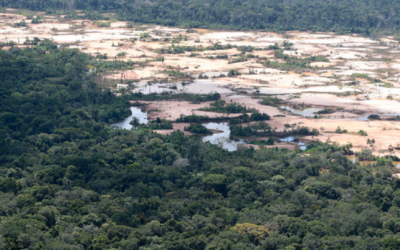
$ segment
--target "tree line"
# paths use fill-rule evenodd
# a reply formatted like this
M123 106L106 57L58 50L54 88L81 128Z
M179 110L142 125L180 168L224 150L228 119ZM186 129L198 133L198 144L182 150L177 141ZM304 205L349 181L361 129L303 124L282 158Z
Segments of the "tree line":
M249 0L245 1L229 0L214 1L210 0L170 0L166 1L156 0L151 1L133 0L94 0L90 1L82 0L2 0L0 3L2 7L22 8L33 10L47 11L49 13L63 11L84 10L90 13L85 17L99 19L99 15L93 13L114 11L120 20L132 21L140 23L153 23L171 26L181 26L189 28L213 28L243 30L263 29L281 32L289 30L349 32L369 34L380 31L392 32L399 30L400 14L400 4L396 1L385 0L381 1L365 0L332 0L328 1L318 0L309 1L305 0Z

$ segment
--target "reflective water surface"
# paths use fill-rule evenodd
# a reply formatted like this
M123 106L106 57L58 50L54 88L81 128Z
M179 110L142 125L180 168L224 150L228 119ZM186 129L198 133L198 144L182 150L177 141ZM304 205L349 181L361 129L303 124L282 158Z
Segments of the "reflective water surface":
M222 133L215 133L212 135L207 136L203 138L204 143L205 142L209 142L216 145L223 145L223 148L229 151L233 151L237 150L238 145L241 144L245 144L245 140L241 140L235 141L230 139L230 129L228 123L229 122L225 122L219 123L212 122L208 123L202 124L209 129L211 129L223 131Z
M133 117L137 117L139 120L140 124L147 124L148 122L147 118L147 114L146 112L142 112L139 108L135 107L130 107L132 114L128 117L122 121L117 123L112 124L111 126L129 130L133 127L130 123L132 121Z

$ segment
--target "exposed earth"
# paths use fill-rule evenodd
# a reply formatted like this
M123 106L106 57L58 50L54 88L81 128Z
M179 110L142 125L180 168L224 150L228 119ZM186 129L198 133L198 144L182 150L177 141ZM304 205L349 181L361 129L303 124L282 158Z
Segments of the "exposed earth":
M71 48L76 48L93 55L106 54L109 60L135 61L134 69L116 71L102 75L98 82L114 89L121 95L128 91L148 93L168 91L178 93L206 94L218 92L226 102L236 102L269 114L272 118L268 122L279 131L284 129L285 124L299 124L320 130L319 136L301 138L304 141L317 140L341 145L352 144L354 150L370 149L377 155L394 154L400 156L400 120L395 118L400 114L400 54L399 43L392 37L381 38L376 40L358 35L341 35L330 33L287 32L283 34L264 32L244 32L218 31L199 29L190 30L149 25L140 25L109 21L71 20L58 16L39 14L43 23L33 24L23 15L4 13L0 15L0 42L4 43L14 41L17 47L31 46L23 44L28 39L50 39L60 45ZM209 106L210 102L195 104L188 102L164 101L162 102L148 102L147 110L158 110L149 114L149 119L161 118L175 121L182 114L187 115L194 114L215 117L223 114L197 110L203 107ZM325 56L329 62L311 62L311 68L288 70L267 67L258 59L265 58L282 62L274 57L274 50L263 49L276 43L282 48L284 41L292 43L292 48L284 50L284 54L301 58L313 56ZM182 36L174 46L213 46L217 44L223 45L250 46L261 49L250 52L255 57L247 57L247 61L230 63L231 60L242 53L235 48L220 50L208 50L175 54L159 54L157 50L169 48L179 35ZM167 75L165 70L172 70L191 75L193 83L184 85L172 77ZM269 96L276 97L282 100L282 104L275 106L260 105L260 99ZM311 112L307 117L295 113L307 112L307 108L332 109L334 113L317 115ZM167 78L169 83L151 85L147 82ZM230 70L238 70L242 75L229 77L227 75ZM372 114L380 115L381 120L371 120L367 118ZM15 25L23 20L28 24L23 28ZM334 131L339 127L349 132L340 134ZM282 143L277 146L293 148L292 144ZM365 136L357 134L361 129L369 135ZM182 124L175 124L174 129L182 129ZM367 139L374 139L375 143L367 144ZM198 79L199 75L207 76L209 79ZM280 106L289 107L285 111ZM158 131L165 134L171 131ZM283 117L273 117L277 115L286 115ZM11 49L8 45L3 50ZM222 73L226 77L219 77Z

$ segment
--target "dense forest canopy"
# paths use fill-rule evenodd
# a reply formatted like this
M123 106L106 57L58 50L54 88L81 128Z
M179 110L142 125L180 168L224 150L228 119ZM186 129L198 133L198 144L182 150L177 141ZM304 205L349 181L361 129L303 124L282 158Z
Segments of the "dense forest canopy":
M180 130L166 136L154 133L148 128L122 130L110 128L108 124L129 114L128 99L135 99L138 95L118 97L106 90L101 90L93 80L97 61L91 56L74 49L63 49L48 41L43 41L36 47L20 49L0 50L0 249L14 250L19 249L122 249L214 250L338 249L400 249L400 180L391 178L392 159L381 158L372 166L363 167L348 160L344 155L351 153L351 146L342 147L320 143L311 143L305 152L274 148L256 150L241 146L236 152L229 152L209 143L204 143L199 136L186 137ZM367 159L372 156L367 153L363 157Z
M68 11L75 10L96 11L107 12L112 11L117 13L119 19L144 23L154 23L173 26L177 25L186 27L221 28L246 30L251 29L264 29L277 31L296 30L331 31L341 32L370 33L380 30L391 32L399 30L400 18L400 2L396 0L384 0L380 1L368 0L249 0L245 1L233 0L222 0L218 1L212 0L122 0L40 0L3 0L0 2L2 7L24 8L32 10L44 10L49 11L64 10Z
M130 115L130 101L179 100L214 101L206 110L223 113L245 113L232 120L232 134L248 136L267 135L273 129L268 123L271 117L236 103L224 103L218 93L206 95L134 93L118 96L94 82L99 73L121 67L134 68L136 64L122 61L103 60L75 49L66 49L50 41L35 38L35 46L23 48L10 47L0 50L0 249L13 250L99 250L104 249L137 250L295 250L400 249L400 179L392 178L393 160L388 157L374 157L369 150L362 151L354 164L345 156L353 154L351 145L342 146L317 142L308 143L306 151L261 147L257 150L241 145L237 151L230 152L217 145L205 143L199 135L186 136L180 130L164 136L156 133L152 129L171 128L171 121L157 119L131 130L115 129L109 125ZM399 1L376 1L358 0L342 1L302 0L294 1L278 0L221 1L207 0L191 1L71 0L0 0L1 6L76 15L72 10L84 10L89 18L100 19L103 12L115 12L120 20L192 27L241 29L304 30L372 33L378 30L397 31ZM192 115L180 117L176 122L194 122L185 129L201 134L212 133L198 122L212 118ZM326 61L326 58L307 58L302 61L290 56L282 59L293 65L307 66L312 61ZM318 130L310 131L304 127L297 127L295 133L318 135ZM372 165L361 165L358 160L375 160ZM257 121L250 126L239 125L245 121ZM275 99L266 97L262 102L271 104ZM232 69L228 76L240 74ZM278 49L274 55L283 54Z
M9 140L18 139L22 140L26 136L41 133L52 133L56 131L62 134L64 129L69 129L73 126L78 130L83 132L87 128L87 123L91 123L91 127L96 131L103 129L99 122L110 122L120 120L129 114L127 101L118 98L109 91L103 92L90 78L89 63L96 63L91 55L81 53L78 49L72 50L59 50L56 45L48 41L44 41L39 46L22 50L18 48L12 48L8 51L0 50L0 96L0 107L2 132L8 135L1 138L0 144L2 147L9 136ZM8 152L3 148L2 153ZM78 120L81 125L76 125ZM88 121L90 116L92 120Z

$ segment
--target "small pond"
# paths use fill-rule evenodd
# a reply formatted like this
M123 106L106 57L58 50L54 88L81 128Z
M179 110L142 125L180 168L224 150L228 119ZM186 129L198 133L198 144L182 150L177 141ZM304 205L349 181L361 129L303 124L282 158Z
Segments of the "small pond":
M320 111L324 109L320 108L308 108L303 110L295 109L292 108L288 106L281 106L280 109L287 110L295 114L297 114L306 117L314 117L316 115L315 113Z
M230 139L230 130L229 126L227 122L217 123L213 122L211 122L209 123L202 124L209 129L211 129L223 131L222 133L216 133L212 135L206 136L203 139L204 142L209 142L213 144L218 145L219 143L223 144L223 148L229 151L233 151L237 150L238 145L241 144L245 144L245 140L241 140L235 141Z
M142 112L139 108L135 107L130 107L132 114L121 122L115 123L110 126L114 127L118 127L118 128L130 130L134 126L130 125L131 120L132 122L133 117L137 117L138 118L140 123L143 124L147 124L148 122L147 118L147 114L146 112Z
M294 144L298 146L299 146L300 149L304 151L305 149L306 151L307 145L305 143L300 141L298 137L290 136L289 137L281 138L278 139L282 142L286 142Z

